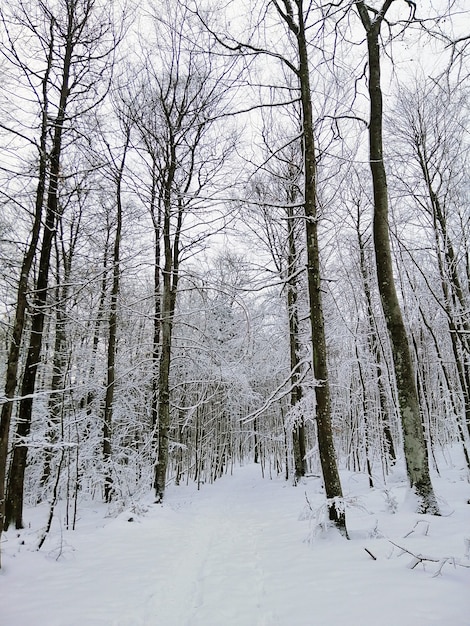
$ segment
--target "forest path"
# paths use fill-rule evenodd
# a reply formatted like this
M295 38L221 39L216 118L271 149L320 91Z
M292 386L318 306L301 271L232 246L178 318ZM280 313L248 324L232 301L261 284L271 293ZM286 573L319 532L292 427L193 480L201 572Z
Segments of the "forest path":
M286 502L283 508L279 501L283 492L278 482L260 481L259 467L238 468L235 475L200 491L197 498L187 505L193 508L190 525L186 524L182 535L177 530L180 544L177 558L168 563L166 580L157 585L146 608L146 620L150 624L152 615L159 614L162 625L175 626L238 626L242 625L261 626L285 624L273 608L274 598L290 582L283 577L288 575L289 563L285 563L285 551L279 559L278 542L293 541L301 545L300 537L292 538L292 522L296 520L299 512ZM178 500L173 501L174 493L163 506L186 508ZM284 488L291 489L285 482Z
M410 533L418 517L403 505L396 515L387 510L381 490L369 490L366 476L355 474L343 475L343 487L362 507L347 508L351 542L334 533L317 536L311 544L304 542L312 528L308 521L298 521L308 497L314 509L325 503L318 480L313 478L295 488L281 477L261 478L259 466L235 467L234 472L197 491L194 484L169 487L163 504L136 505L136 512L124 511L116 517L103 518L107 508L99 503L82 503L76 532L63 529L64 511L59 509L52 529L41 552L35 550L47 512L46 506L28 510L30 527L20 532L9 530L3 543L4 567L0 572L0 626L325 626L332 623L336 626L444 626L467 626L470 603L468 592L470 569L447 567L442 576L433 579L434 567L408 569L409 554L399 557L386 535L418 553L462 556L470 518L466 483L458 470L449 471L449 479L437 479L452 503L453 515L439 518L428 517L429 533ZM403 502L406 486L399 481L392 495ZM365 546L378 557L374 562L364 550ZM386 536L372 538L377 530Z

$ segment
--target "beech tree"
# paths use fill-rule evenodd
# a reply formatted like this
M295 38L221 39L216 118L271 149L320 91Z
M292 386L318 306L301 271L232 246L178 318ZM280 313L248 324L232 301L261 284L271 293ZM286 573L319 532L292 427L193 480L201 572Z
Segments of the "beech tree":
M414 370L408 337L396 291L390 243L387 178L383 155L383 108L381 84L380 41L380 33L386 14L395 0L385 0L379 9L373 9L360 0L354 3L367 36L368 56L368 84L370 104L369 142L370 146L370 163L373 185L374 207L373 231L378 283L382 305L391 341L400 411L403 429L405 457L408 476L411 486L418 499L417 511L423 513L439 514L439 508L434 493L429 472L427 448L424 436Z
M298 65L291 67L298 79L302 116L302 138L304 162L304 179L303 200L304 204L307 262L307 277L310 306L310 319L312 339L313 373L315 380L316 411L315 416L317 428L318 445L329 514L329 518L342 533L347 536L345 513L344 508L337 501L342 498L342 489L337 465L331 425L331 405L322 297L321 273L318 231L317 164L311 89L310 84L310 71L306 17L306 9L302 0L296 0L291 4L290 0L283 0L282 4L274 2L275 8L290 35L295 41Z

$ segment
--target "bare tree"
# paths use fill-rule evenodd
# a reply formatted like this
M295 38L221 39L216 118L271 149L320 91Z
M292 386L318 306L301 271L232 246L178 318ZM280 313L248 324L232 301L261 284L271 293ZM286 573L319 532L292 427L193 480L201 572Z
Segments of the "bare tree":
M60 184L63 173L61 169L64 137L73 133L71 122L103 97L107 85L104 79L110 63L110 54L114 51L116 43L110 14L106 15L92 0L62 0L57 4L43 4L37 9L39 21L31 20L28 6L20 4L18 11L13 14L13 23L22 32L26 31L32 39L37 41L46 61L46 71L41 75L40 110L43 117L42 132L47 132L41 150L46 160L38 175L44 190L37 194L37 201L45 204L44 228L31 313L31 331L22 383L14 450L9 475L4 524L6 528L13 519L17 528L22 528L23 496L23 486L27 455L27 440L31 425L33 401L41 349L48 294L49 273L57 222L63 206L60 201ZM39 94L35 84L37 72L22 62L20 66L34 94ZM13 39L10 35L10 46L14 63L18 65L18 56ZM48 144L49 131L52 136Z
M402 88L399 97L397 114L408 123L399 126L390 121L395 136L405 148L409 157L418 167L420 178L418 190L413 190L416 179L401 173L402 184L419 207L424 218L423 225L428 229L435 252L435 258L441 287L439 291L430 291L446 315L452 349L465 409L465 421L470 434L470 369L468 356L470 352L470 326L467 315L470 305L470 297L468 287L468 242L465 238L469 228L468 219L461 209L468 168L464 131L468 97L465 89L445 82L442 86L429 81L428 85L418 85L414 88Z
M307 262L307 275L310 306L310 319L312 335L313 370L315 381L317 437L326 495L328 500L329 518L342 533L347 536L344 507L338 505L337 499L342 497L342 489L337 465L331 425L331 403L328 372L327 351L323 311L321 273L318 233L317 164L310 78L310 71L306 17L306 9L302 0L297 0L293 3L287 0L280 3L274 2L277 12L296 43L298 64L294 69L298 79L302 116L302 132L304 163L304 200Z
M204 207L203 193L212 194L215 183L224 169L227 157L233 147L233 138L219 136L218 147L214 147L214 135L219 127L217 119L225 101L230 80L230 66L216 63L211 54L210 44L203 50L200 43L195 47L192 42L200 26L183 6L178 5L175 9L168 6L154 21L156 36L165 43L158 52L147 53L142 72L144 79L137 88L137 100L128 104L128 114L134 121L140 135L139 146L151 158L152 188L150 195L150 207L155 239L155 316L153 349L154 371L154 388L153 415L157 453L154 482L156 501L162 500L165 492L170 445L171 415L170 379L175 311L180 277L180 264L187 256L191 256L211 232L203 227L199 214ZM184 223L193 220L194 233ZM199 37L209 39L202 30ZM217 228L217 222L212 217L213 228ZM135 108L136 101L140 103L140 108Z
M112 438L114 402L116 379L116 354L118 333L117 329L118 315L118 302L120 291L121 257L121 248L123 213L123 179L130 139L131 126L125 121L123 131L123 144L120 148L120 154L115 156L113 149L105 139L109 160L109 168L111 177L115 187L116 226L114 236L113 253L111 258L112 264L112 282L109 307L108 330L107 365L105 400L103 414L103 458L105 465L104 490L104 500L109 503L112 498L113 485L112 470Z
M302 297L302 279L304 275L305 255L305 247L302 239L304 232L302 213L303 204L302 185L302 153L299 141L292 143L288 142L283 150L276 150L269 146L266 151L269 155L265 163L266 174L256 176L251 185L253 198L243 219L252 232L252 237L258 247L262 245L272 259L284 300L286 309L289 341L289 351L291 375L290 388L290 403L293 419L288 419L287 430L292 432L292 440L294 471L297 479L305 475L307 471L306 446L306 428L304 416L298 405L303 396L302 382L306 368L302 353L305 349L300 318L306 311L301 311ZM263 136L268 137L271 131L267 128ZM290 471L286 467L286 477Z
M343 535L347 536L345 512L342 503L342 489L337 464L331 422L331 402L323 306L318 226L319 216L317 181L317 154L312 99L309 46L308 21L311 6L301 0L273 0L262 4L259 8L260 21L255 30L244 41L233 36L220 36L212 30L218 42L234 54L247 58L267 58L280 64L282 70L295 80L295 97L291 95L291 80L287 80L288 91L284 101L264 102L260 106L287 106L300 102L301 120L301 136L303 156L303 203L306 241L307 277L309 299L313 365L315 384L317 439L330 520ZM268 31L268 24L277 23L281 45L278 50L269 35L263 41L263 37ZM271 83L267 90L270 94L277 90ZM203 15L199 15L203 22L207 23Z
M366 33L368 50L370 113L369 135L370 149L370 165L373 183L374 205L373 233L379 291L392 346L400 411L403 429L405 457L409 481L418 499L417 511L424 513L439 514L439 508L434 493L429 472L427 448L424 436L414 370L408 338L395 286L390 242L387 179L383 156L383 110L381 84L380 41L380 33L386 14L395 0L385 0L380 9L373 9L360 0L355 5Z

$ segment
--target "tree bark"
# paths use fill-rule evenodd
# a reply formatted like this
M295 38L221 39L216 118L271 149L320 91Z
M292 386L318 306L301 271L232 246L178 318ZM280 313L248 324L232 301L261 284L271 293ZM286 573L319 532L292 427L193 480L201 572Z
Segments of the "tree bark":
M30 432L34 394L42 344L48 286L50 262L59 211L58 192L63 131L67 101L69 94L69 82L72 53L74 45L73 36L73 15L68 14L67 37L62 70L62 81L57 115L54 121L54 130L50 161L50 169L45 222L32 315L31 332L21 390L21 396L12 461L10 468L5 513L5 529L14 520L17 529L23 528L23 493L27 454L26 440Z
M113 486L113 481L111 468L112 454L112 428L114 403L117 338L118 301L120 289L120 252L122 232L122 182L128 146L130 139L130 130L128 126L125 131L125 141L121 161L114 174L116 185L116 228L112 259L113 263L113 277L109 316L107 362L106 390L105 395L103 426L103 460L105 465L104 488L104 501L108 503L112 500ZM112 161L111 149L109 150Z
M295 227L294 212L290 203L287 209L288 246L287 265L287 304L289 328L290 363L292 375L291 382L292 387L290 400L292 408L301 401L302 395L302 388L300 383L299 358L300 351L299 332L298 291L297 280L295 276L297 267L297 251L295 237ZM305 421L302 414L292 430L295 477L298 479L305 475L307 470ZM291 190L288 194L288 202L293 203L296 198L295 191Z
M17 381L19 365L19 356L26 320L28 285L30 273L38 246L40 235L47 176L47 139L49 126L48 121L48 107L47 86L51 70L52 58L52 42L49 43L45 73L41 82L42 90L41 130L38 144L39 148L38 161L38 181L36 189L34 219L31 234L31 239L23 258L18 285L13 330L6 368L5 396L6 400L2 407L0 421L0 547L1 545L1 536L5 523L6 489L6 478L8 459L8 448L11 420L13 409L13 400L17 387Z
M429 472L428 457L421 416L416 384L416 380L408 338L395 287L390 240L387 180L383 157L383 145L382 130L383 114L379 36L383 19L394 0L386 0L372 22L366 4L361 0L355 3L367 36L369 71L370 120L369 130L370 152L370 163L373 185L374 208L373 229L378 282L380 297L392 346L400 413L403 430L405 459L410 484L418 499L417 512L439 514L439 508L434 493Z
M276 8L296 38L298 50L298 68L297 73L299 84L302 113L302 130L304 157L304 203L306 238L308 291L309 295L313 361L313 373L315 378L316 416L318 446L330 520L343 535L347 536L345 511L341 502L343 495L336 459L331 422L331 404L327 358L327 352L323 311L321 277L318 238L318 222L316 176L316 150L314 132L307 44L303 0L296 0L298 24L294 22L291 2L284 0L285 13L276 4Z

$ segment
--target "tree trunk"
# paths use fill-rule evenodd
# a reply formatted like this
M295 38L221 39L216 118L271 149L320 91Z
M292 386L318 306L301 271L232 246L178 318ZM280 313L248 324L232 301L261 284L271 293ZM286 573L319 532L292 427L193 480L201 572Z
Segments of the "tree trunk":
M17 291L17 296L13 329L6 368L5 397L7 401L2 406L0 421L0 547L1 545L1 536L5 523L6 489L6 475L8 459L8 446L11 420L13 409L13 398L16 392L19 363L19 356L26 320L28 284L31 269L38 245L40 235L47 174L47 155L48 113L47 86L51 69L52 47L52 42L49 48L45 73L41 82L42 88L42 106L41 129L39 140L38 169L38 181L36 190L34 220L31 235L31 240L23 258Z
M299 23L296 33L299 53L299 78L303 119L304 175L304 202L307 248L307 270L313 357L313 371L315 379L316 412L317 434L321 465L330 519L342 534L347 535L345 512L341 502L337 502L343 497L341 484L336 459L331 423L331 404L327 358L327 352L323 313L318 236L317 194L316 187L316 157L307 46L302 0L297 0Z
M412 488L418 499L417 512L423 513L440 514L430 478L427 451L420 411L414 369L407 335L396 291L393 270L388 221L388 201L387 180L383 157L382 123L383 119L382 96L380 81L380 53L379 40L381 24L386 13L394 0L386 0L372 22L368 10L364 2L360 0L356 4L362 22L367 34L369 70L370 120L369 130L370 150L370 164L373 184L374 206L373 230L378 282L381 301L392 346L400 413L403 429L405 457L408 477Z
M64 251L62 255L63 263L63 280L61 285L58 277L55 300L56 306L55 336L51 385L51 394L48 405L49 417L46 438L51 445L45 449L44 465L41 480L41 486L46 490L51 473L54 452L53 447L59 439L59 428L63 420L63 407L65 382L67 374L67 366L68 356L66 352L67 339L66 326L67 317L65 308L68 297L74 245L73 242L68 253ZM59 254L57 254L57 278L60 274L59 259ZM63 453L61 453L61 463L63 460ZM38 502L42 500L41 493Z
M108 503L112 500L113 484L111 467L112 453L112 447L111 443L114 401L117 334L117 322L118 300L120 288L120 253L122 226L122 194L121 189L127 151L130 139L130 129L127 127L121 162L115 172L116 190L116 229L112 260L113 264L113 280L111 292L108 338L106 387L103 426L103 460L105 465L104 488L104 501Z
M26 467L27 451L25 441L29 434L31 425L33 400L42 344L48 286L50 261L59 213L58 188L60 173L60 162L65 112L69 91L69 79L73 46L71 16L69 16L68 35L62 70L62 82L57 116L54 122L54 131L50 162L50 173L47 197L46 215L32 315L31 332L21 390L21 397L13 456L10 469L5 514L5 525L7 529L11 521L15 521L16 528L22 528L24 475Z
M366 256L366 245L360 225L360 207L358 203L357 210L357 219L356 224L359 249L359 261L364 293L366 301L367 333L367 342L371 359L373 360L375 373L377 377L378 395L379 404L378 409L378 418L382 429L382 433L384 440L384 450L386 457L385 462L387 468L389 463L394 464L396 460L395 448L390 427L390 419L389 412L387 408L386 396L384 387L378 331L373 306L371 289L370 285L371 281L367 267Z
M154 485L156 501L161 502L164 497L169 454L170 406L170 387L169 383L171 359L173 321L178 281L179 261L179 239L182 223L182 207L179 203L177 223L175 227L172 247L171 226L172 198L172 189L176 168L176 155L172 146L172 152L169 170L164 192L163 243L164 252L163 289L161 307L161 350L158 377L158 417L157 440L157 459L155 469Z
M293 207L289 205L287 211L288 245L287 268L287 304L289 328L290 361L291 373L291 388L290 400L292 409L302 399L302 388L299 381L301 372L299 371L300 361L299 357L300 351L299 332L298 289L297 281L295 276L297 267L297 252L295 238L295 225ZM306 445L305 422L302 414L295 425L292 433L295 476L297 480L305 475L307 470L306 455ZM296 200L296 194L293 192L288 194L288 201L292 203Z

